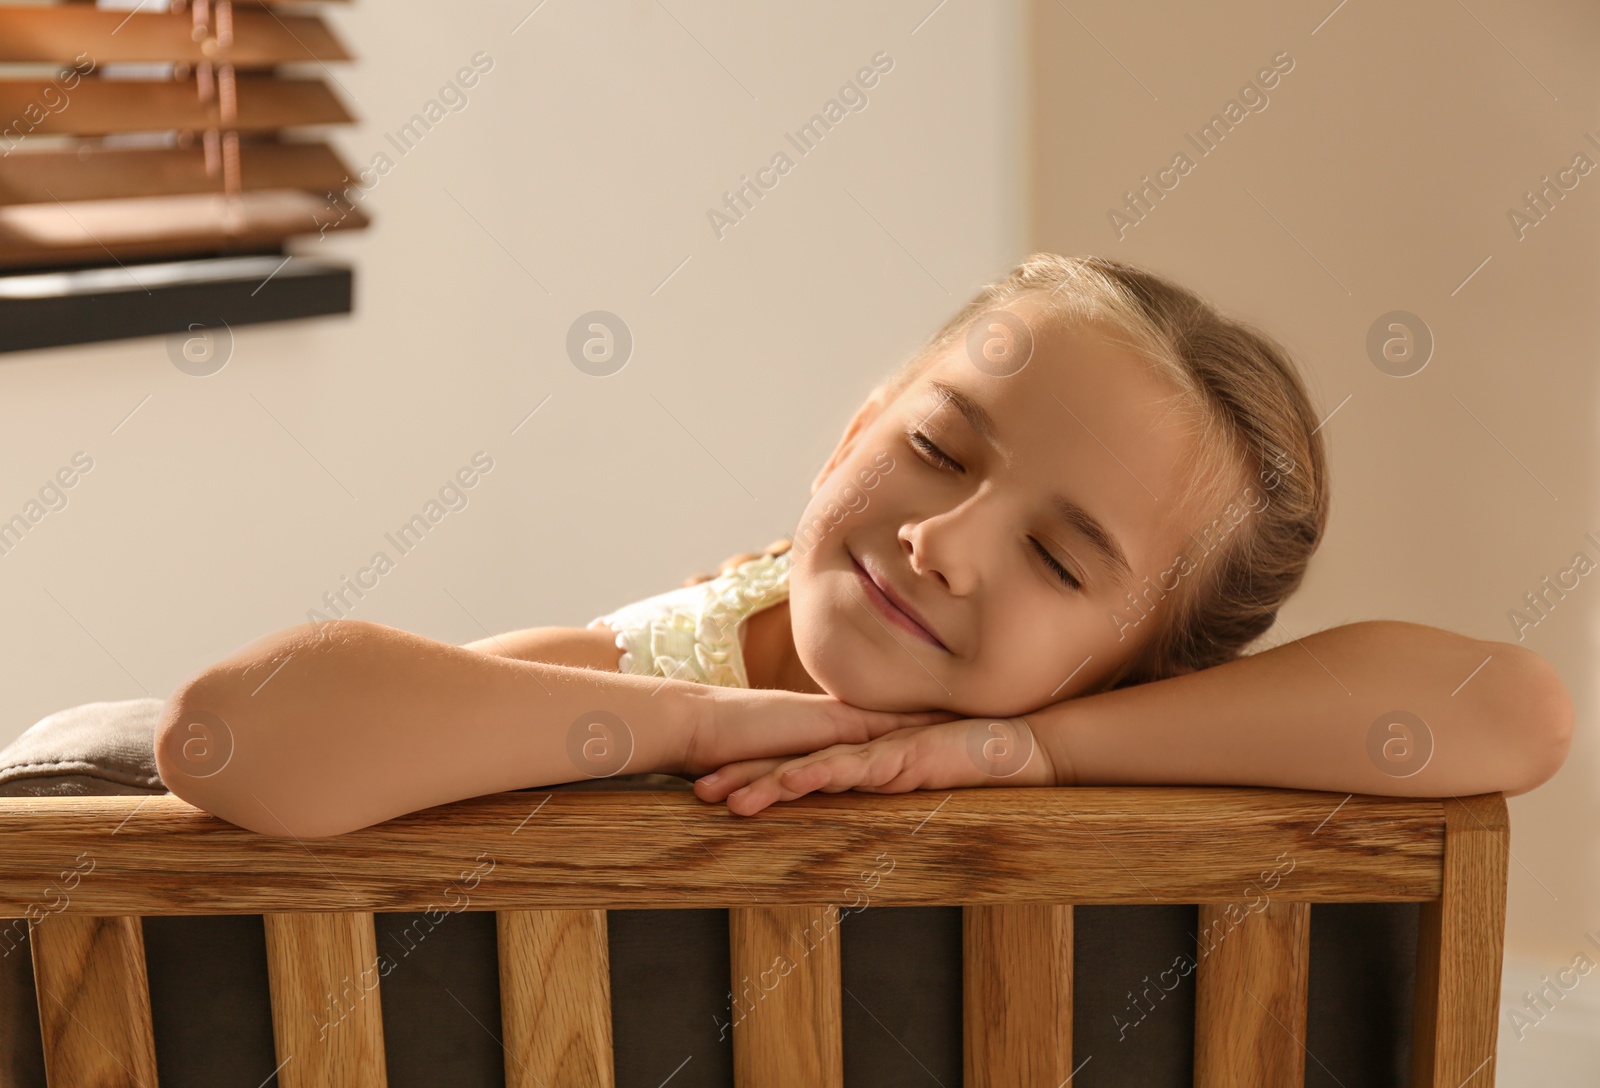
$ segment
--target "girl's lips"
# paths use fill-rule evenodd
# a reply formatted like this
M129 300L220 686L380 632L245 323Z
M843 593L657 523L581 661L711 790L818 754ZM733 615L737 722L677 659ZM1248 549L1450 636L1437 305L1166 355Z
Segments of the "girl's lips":
M889 621L899 626L939 649L949 652L947 647L933 634L894 603L881 589L859 562L851 555L852 565L866 595Z

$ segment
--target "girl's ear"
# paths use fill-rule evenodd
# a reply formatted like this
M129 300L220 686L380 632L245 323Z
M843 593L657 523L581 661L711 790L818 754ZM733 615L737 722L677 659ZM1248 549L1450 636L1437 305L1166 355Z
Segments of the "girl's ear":
M885 407L882 389L874 389L863 404L855 412L838 444L829 458L812 482L811 494L815 495L823 482L839 463L847 457L863 431L873 423Z

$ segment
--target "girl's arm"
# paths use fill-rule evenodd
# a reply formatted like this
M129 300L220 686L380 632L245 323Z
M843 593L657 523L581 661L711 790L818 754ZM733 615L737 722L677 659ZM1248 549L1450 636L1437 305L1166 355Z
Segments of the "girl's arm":
M730 761L818 748L840 741L863 741L895 728L956 718L949 713L902 715L860 710L828 697L796 692L724 688L486 653L374 623L341 619L316 626L303 624L261 638L181 684L164 706L155 734L155 760L163 783L172 793L234 824L271 836L322 837L364 827L402 814L482 794L626 773L698 773Z
M622 651L615 643L616 632L609 628L572 628L547 626L506 631L464 644L466 648L493 655L614 671L618 671Z
M155 758L164 785L183 799L240 826L265 834L315 837L341 833L417 810L480 794L617 773L681 771L698 713L693 685L478 652L375 623L341 620L318 625L300 625L263 637L185 681L168 699L156 729Z
M705 801L723 801L742 816L816 790L883 792L990 785L1234 785L1432 797L1528 792L1554 775L1567 756L1574 722L1573 703L1554 669L1534 652L1513 644L1476 640L1432 627L1397 621L1369 621L1334 628L1200 672L1062 701L1016 719L973 719L898 731L862 744L839 744L807 756L743 760L698 780L694 789Z
M1063 784L1222 784L1432 797L1528 792L1551 777L1566 759L1574 723L1573 703L1555 670L1539 655L1516 644L1477 640L1430 626L1398 621L1366 621L1330 629L1199 672L1066 701L1026 716Z

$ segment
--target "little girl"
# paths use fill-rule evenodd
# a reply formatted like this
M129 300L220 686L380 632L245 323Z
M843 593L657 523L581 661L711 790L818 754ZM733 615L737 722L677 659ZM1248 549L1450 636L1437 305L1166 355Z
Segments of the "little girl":
M817 477L793 538L724 563L719 573L615 610L581 629L529 628L458 647L373 623L345 620L280 630L187 679L167 702L157 734L156 762L167 789L231 822L269 835L326 836L480 794L626 773L698 776L696 795L745 816L813 791L893 792L992 785L1230 784L1421 796L1528 791L1553 775L1567 754L1574 709L1553 668L1528 649L1399 621L1354 622L1246 656L1241 651L1271 627L1323 536L1330 495L1318 417L1283 348L1166 279L1109 259L1035 254L979 293L865 400Z

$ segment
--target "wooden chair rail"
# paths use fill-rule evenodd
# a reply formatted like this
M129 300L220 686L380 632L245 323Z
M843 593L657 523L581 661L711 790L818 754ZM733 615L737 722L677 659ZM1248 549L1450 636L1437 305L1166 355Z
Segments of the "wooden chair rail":
M381 1000L376 984L348 1009L322 1009L325 999L374 968L374 911L496 910L507 1085L613 1085L606 910L727 907L734 980L761 979L756 1000L734 988L733 1047L738 1085L843 1088L838 925L840 907L954 904L964 906L965 1083L971 1088L1064 1082L1071 1074L1073 903L1200 903L1196 972L1195 1085L1302 1085L1311 903L1421 901L1411 1083L1432 1088L1492 1086L1509 829L1501 795L1439 800L1210 787L1189 788L981 789L894 795L815 795L744 819L680 791L524 791L471 799L327 839L272 838L244 831L169 796L0 799L0 916L28 919L50 1082L155 1085L154 1056L139 914L264 914L275 1034L283 1088L385 1084ZM334 1033L318 1025L333 1010L343 1021Z
M1294 860L1285 892L1304 902L1427 901L1440 896L1445 820L1443 801L1231 788L995 788L893 795L814 795L743 818L682 791L528 791L491 795L415 813L348 834L304 840L263 836L238 828L170 796L0 799L0 916L19 916L73 865L94 866L73 889L66 910L96 915L425 910L461 872L493 859L494 869L471 893L480 909L713 907L840 902L881 853L893 858L894 869L871 893L878 905L1069 903L1233 902L1285 858Z

